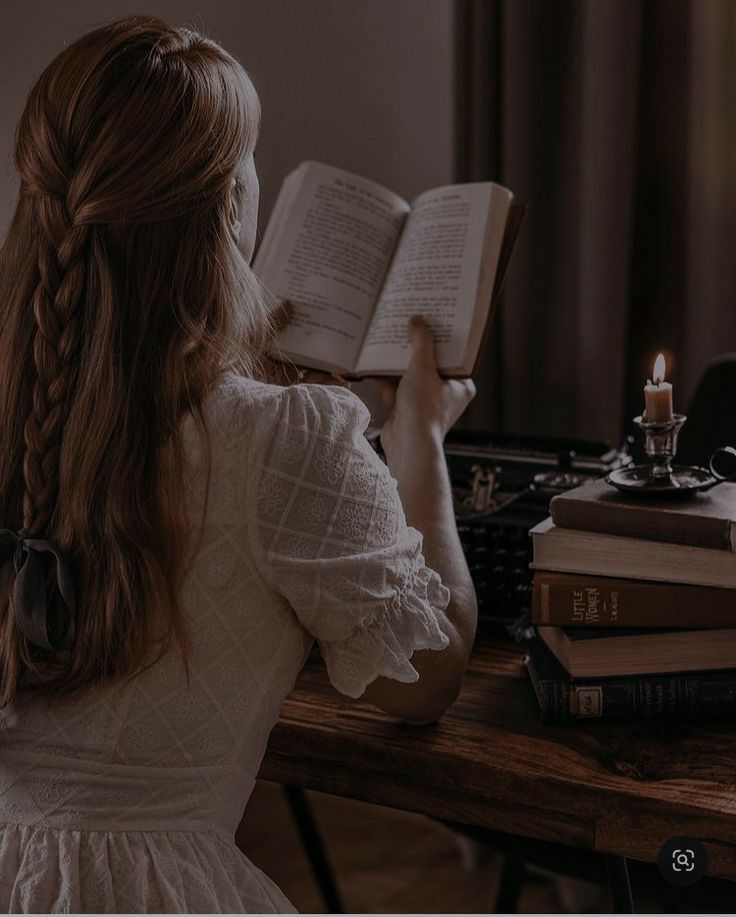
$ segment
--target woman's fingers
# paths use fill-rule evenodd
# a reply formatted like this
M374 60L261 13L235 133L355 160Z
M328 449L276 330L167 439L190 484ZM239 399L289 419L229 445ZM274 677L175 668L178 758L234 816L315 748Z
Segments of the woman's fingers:
M413 315L410 319L408 325L408 335L410 344L412 348L412 361L427 368L432 367L436 369L436 361L434 337L430 327L422 315Z
M293 363L270 358L266 363L267 379L273 384L287 386L304 382L318 384L336 385L350 389L350 382L342 377L321 371L301 369Z
M342 377L325 372L314 370L306 370L301 375L299 381L308 383L334 385L350 389L350 382Z

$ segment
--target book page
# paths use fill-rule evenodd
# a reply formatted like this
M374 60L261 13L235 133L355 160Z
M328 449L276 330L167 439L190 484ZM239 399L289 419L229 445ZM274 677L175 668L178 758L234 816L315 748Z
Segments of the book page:
M393 192L375 183L339 169L310 162L299 166L300 182L290 187L288 208L281 208L271 243L264 238L264 258L256 258L253 268L271 292L280 299L289 298L294 306L293 318L278 338L278 345L286 355L309 365L352 370L390 263L409 205Z
M278 252L281 238L287 225L288 213L300 184L301 173L299 169L295 169L285 178L278 193L269 221L252 263L253 268L261 277L270 271L272 263Z
M418 313L426 318L434 333L438 366L447 368L462 366L472 326L490 208L495 185L486 182L450 186L434 189L417 197L407 220L358 359L356 372L364 373L392 371L398 373L406 369L410 355L406 323L412 314Z

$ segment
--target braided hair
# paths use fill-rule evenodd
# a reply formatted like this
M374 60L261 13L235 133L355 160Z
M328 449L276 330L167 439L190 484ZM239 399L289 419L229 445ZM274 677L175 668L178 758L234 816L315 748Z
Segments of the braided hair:
M67 200L41 191L37 209L40 221L41 237L38 253L39 281L32 300L35 329L32 346L36 378L33 388L32 408L24 428L23 474L24 478L23 511L23 526L31 532L43 532L49 526L58 495L61 444L68 399L73 391L79 353L82 302L86 281L90 226L76 221L67 208Z
M241 160L255 146L260 116L259 101L243 67L216 42L191 29L173 26L158 17L121 18L82 36L55 57L32 88L16 132L15 161L21 181L18 203L0 255L0 524L51 536L76 570L78 600L76 638L72 649L51 653L29 644L14 622L10 582L0 582L0 704L6 704L24 681L49 700L138 674L153 644L161 645L160 657L177 636L187 672L190 650L178 591L199 547L207 508L207 484L198 540L190 544L184 474L188 468L181 427L186 413L209 444L202 401L226 369L252 376L273 333L264 293L227 230L228 190ZM205 449L206 479L210 476L210 448ZM58 599L48 578L49 602Z

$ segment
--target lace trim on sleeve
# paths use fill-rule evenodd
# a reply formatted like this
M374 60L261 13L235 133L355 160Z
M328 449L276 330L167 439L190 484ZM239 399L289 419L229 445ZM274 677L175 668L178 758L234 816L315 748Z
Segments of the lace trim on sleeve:
M331 683L339 692L352 698L360 698L369 683L379 676L391 678L404 683L418 682L419 674L410 661L413 651L426 649L441 650L449 646L449 638L439 626L437 612L444 612L450 601L450 592L436 572L426 566L423 554L418 550L410 560L403 583L392 598L383 602L379 608L364 619L350 635L338 641L318 640Z

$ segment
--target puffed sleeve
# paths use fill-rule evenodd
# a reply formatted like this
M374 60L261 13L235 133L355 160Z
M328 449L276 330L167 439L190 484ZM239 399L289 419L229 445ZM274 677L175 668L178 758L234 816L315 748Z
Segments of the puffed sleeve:
M261 571L269 586L286 598L303 626L317 639L333 687L351 698L361 697L367 685L379 675L409 684L420 677L410 660L414 650L443 650L450 642L440 624L451 595L437 573L425 565L421 532L407 525L394 478L363 436L371 415L355 394L341 387L304 384L284 388L273 416L264 420L268 427L257 461L253 541Z

